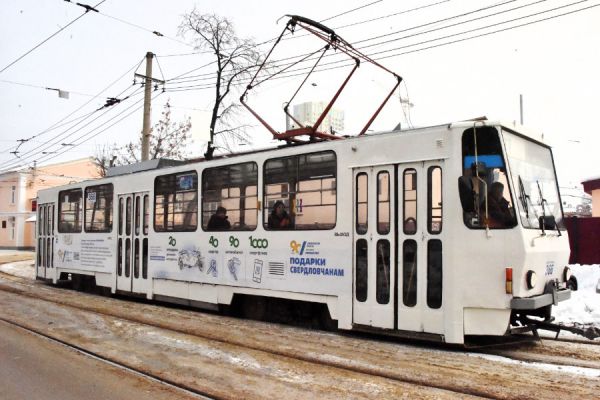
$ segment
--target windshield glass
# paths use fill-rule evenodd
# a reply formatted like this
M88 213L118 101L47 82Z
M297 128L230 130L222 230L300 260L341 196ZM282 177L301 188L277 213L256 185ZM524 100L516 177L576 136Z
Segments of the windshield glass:
M506 153L511 172L514 187L517 194L517 200L521 222L525 228L540 229L540 217L553 215L559 228L564 230L562 210L551 150L538 144L515 135L507 131L503 131Z

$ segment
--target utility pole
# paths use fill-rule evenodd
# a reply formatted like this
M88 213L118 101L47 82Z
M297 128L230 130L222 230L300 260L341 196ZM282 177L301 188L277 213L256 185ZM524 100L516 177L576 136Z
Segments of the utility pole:
M519 95L520 107L520 124L523 125L523 95L521 94Z
M164 81L152 78L152 66L154 54L151 52L147 52L146 57L146 75L141 75L136 73L135 76L145 79L145 86L143 118L141 160L146 162L149 158L149 148L151 124L150 117L151 119L151 101L152 83L156 82L164 84Z

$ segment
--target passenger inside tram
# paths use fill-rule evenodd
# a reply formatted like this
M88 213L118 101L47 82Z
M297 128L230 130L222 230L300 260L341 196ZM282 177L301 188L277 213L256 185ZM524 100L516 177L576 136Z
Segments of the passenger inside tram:
M211 231L218 231L229 230L231 229L231 225L226 214L228 213L225 207L219 206L216 211L216 213L212 215L207 225L207 229Z
M274 203L271 214L269 216L268 221L268 225L269 229L276 230L280 230L289 229L293 228L293 224L291 218L285 210L285 204L279 200Z

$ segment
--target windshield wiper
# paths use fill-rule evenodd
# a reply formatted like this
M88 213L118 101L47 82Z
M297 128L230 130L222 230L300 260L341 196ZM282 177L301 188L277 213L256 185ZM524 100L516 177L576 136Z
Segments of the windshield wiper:
M544 198L541 187L538 180L536 180L536 182L538 189L540 199L539 203L542 208L542 219L540 225L542 230L542 234L545 234L545 226L547 221L546 219L546 215L544 203L548 206L548 201ZM558 226L554 218L554 215L552 214L553 223L553 227L557 230L559 236L561 236L562 235Z
M520 174L518 178L519 188L519 198L524 209L527 220L529 220L528 200L531 201L529 196L526 192L524 188L524 185L521 177Z

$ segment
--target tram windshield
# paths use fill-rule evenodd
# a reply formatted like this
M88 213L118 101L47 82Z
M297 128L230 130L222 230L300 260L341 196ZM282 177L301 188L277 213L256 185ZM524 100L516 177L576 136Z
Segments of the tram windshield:
M552 216L558 228L564 231L563 216L551 149L506 131L502 131L508 160L511 171L513 186L516 192L520 219L525 228L542 229L541 222Z
M471 229L481 229L485 228L500 229L506 229L513 228L517 223L511 193L511 189L508 183L506 165L498 132L496 128L487 126L480 126L465 130L462 137L463 173L459 180L459 189L463 211L464 222Z

